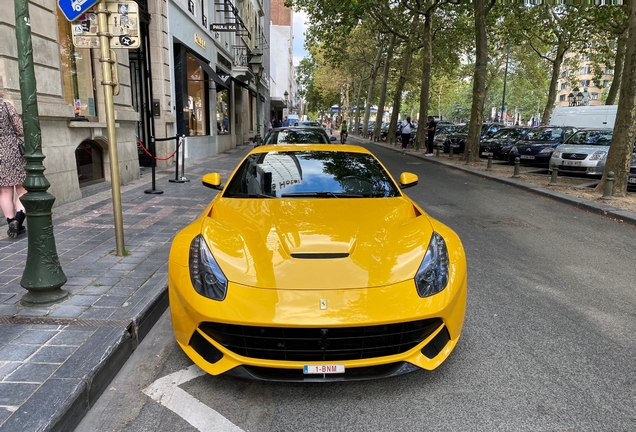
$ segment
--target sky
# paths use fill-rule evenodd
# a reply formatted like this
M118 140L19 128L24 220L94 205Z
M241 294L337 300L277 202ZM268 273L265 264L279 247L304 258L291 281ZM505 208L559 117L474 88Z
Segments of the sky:
M305 23L307 17L306 13L302 12L293 12L293 34L294 38L293 45L293 62L294 66L297 66L302 58L303 58L308 54L304 47L304 33L307 27Z

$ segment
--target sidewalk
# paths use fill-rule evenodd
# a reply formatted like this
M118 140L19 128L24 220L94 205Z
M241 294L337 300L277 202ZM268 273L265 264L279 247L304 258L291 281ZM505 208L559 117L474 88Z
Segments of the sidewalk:
M455 169L470 173L474 175L504 183L536 193L592 212L616 219L621 222L636 225L636 212L617 207L622 199L617 197L610 200L593 200L576 196L559 191L559 188L551 189L535 182L531 182L527 175L522 175L522 179L512 178L508 171L512 172L513 167L509 166L505 173L484 170L474 166L478 162L482 165L486 165L486 161L475 157L476 161L472 166L461 162L462 155L456 155L452 162L447 156L440 152L440 156L425 156L425 148L418 151L411 149L404 154ZM398 147L385 142L374 142L358 136L349 135L348 142L355 144L371 144L386 148L401 153L405 153ZM580 179L580 184L589 183L591 179ZM548 180L542 178L543 184L547 185ZM563 178L558 179L561 184L565 182ZM524 171L528 170L527 166Z
M202 186L200 180L203 174L213 171L220 172L224 181L243 156L252 146L246 145L196 163L186 162L185 176L191 181L184 183L168 182L176 176L174 168L156 172L156 189L163 190L163 194L144 194L151 186L151 170L145 168L141 179L121 188L126 256L118 257L112 252L116 249L111 189L53 209L53 221L57 252L68 282L61 288L70 294L65 301L49 307L29 308L20 305L20 298L27 292L20 284L27 253L27 236L20 236L17 240L6 237L6 224L0 234L0 432L33 431L72 431L167 307L167 259L173 235L194 219L207 205L217 192Z

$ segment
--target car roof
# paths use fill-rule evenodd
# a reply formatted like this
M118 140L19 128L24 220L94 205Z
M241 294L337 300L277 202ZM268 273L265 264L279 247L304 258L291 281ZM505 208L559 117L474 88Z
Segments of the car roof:
M361 153L372 154L370 151L360 146L343 144L345 145L323 144L268 144L255 147L255 148L250 151L250 154L274 152L288 152L311 151L324 151L350 153Z
M316 130L323 131L324 133L324 129L320 126L305 126L300 125L296 126L290 126L274 128L267 133L289 130L301 130L305 131L310 130Z

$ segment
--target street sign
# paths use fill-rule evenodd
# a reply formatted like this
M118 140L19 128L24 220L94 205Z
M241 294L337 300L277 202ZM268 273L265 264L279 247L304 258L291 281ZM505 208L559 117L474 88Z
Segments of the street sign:
M237 24L219 23L214 23L210 24L210 31L225 32L233 32L238 30L238 28Z
M70 22L75 20L90 8L100 1L98 0L58 0L58 6L61 11Z
M140 37L138 11L138 6L136 2L131 1L106 2L107 9L111 12L108 16L108 32L113 36L110 40L110 48L137 49L140 45ZM98 33L97 15L91 8L85 13L80 15L77 20L71 22L73 37L73 43L76 48L98 48L100 45Z

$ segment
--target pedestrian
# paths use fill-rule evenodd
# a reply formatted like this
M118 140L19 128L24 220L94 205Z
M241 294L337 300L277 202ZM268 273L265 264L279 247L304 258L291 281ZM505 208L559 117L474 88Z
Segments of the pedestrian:
M428 121L427 128L428 135L426 143L427 151L426 156L433 156L433 148L434 140L437 124L432 116L427 117Z
M289 125L289 121L287 116L285 116L282 123L282 127L288 127Z
M11 103L3 99L3 90L0 88L0 207L6 219L9 228L7 234L11 237L16 237L26 231L23 225L26 216L24 207L19 198L27 192L22 185L26 177L25 162L21 148L23 144L19 137L24 136L23 125L20 117Z
M327 131L329 132L330 138L333 134L333 126L331 121L328 117L326 120L326 125Z
M347 124L347 120L343 120L340 126L340 140L341 144L347 143L346 142L346 140L348 136Z
M269 132L270 131L273 129L273 118L268 124L267 128Z
M229 120L226 114L222 120L222 131L224 132L228 132L229 130Z
M272 120L272 124L273 128L278 128L282 127L282 124L280 120L279 120L275 117L273 117Z
M411 122L411 118L407 117L400 125L401 141L402 141L401 146L403 151L406 151L408 144L410 140L411 133L411 129L413 126Z

